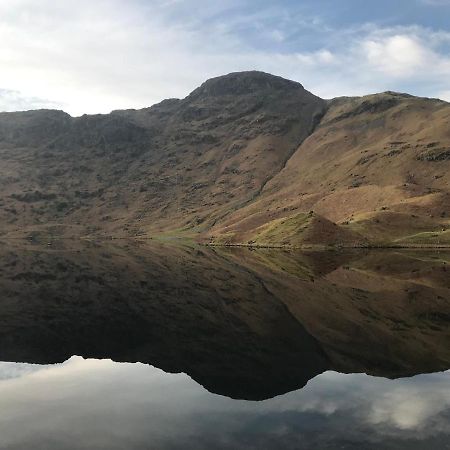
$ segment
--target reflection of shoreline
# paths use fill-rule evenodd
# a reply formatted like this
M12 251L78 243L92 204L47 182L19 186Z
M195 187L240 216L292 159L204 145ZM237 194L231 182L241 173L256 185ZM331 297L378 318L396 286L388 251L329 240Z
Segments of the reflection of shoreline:
M231 397L259 400L298 389L317 374L330 369L342 372L363 372L391 378L444 370L450 367L450 290L446 254L390 251L304 252L175 246L161 243L108 245L77 242L70 248L29 245L25 248L16 242L0 247L0 360L46 363L62 362L74 354L101 359L110 358L119 361L139 361L157 366L168 372L185 372L211 391Z

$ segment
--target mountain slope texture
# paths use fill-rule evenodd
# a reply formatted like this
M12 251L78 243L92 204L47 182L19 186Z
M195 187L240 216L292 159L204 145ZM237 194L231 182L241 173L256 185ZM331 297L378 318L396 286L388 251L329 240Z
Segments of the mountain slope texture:
M94 237L98 238L133 237L188 237L211 244L273 246L450 246L450 103L391 92L355 98L320 99L304 89L301 84L260 72L243 72L210 79L183 100L170 99L146 109L115 111L107 115L72 117L62 111L44 110L0 114L0 236L11 238Z

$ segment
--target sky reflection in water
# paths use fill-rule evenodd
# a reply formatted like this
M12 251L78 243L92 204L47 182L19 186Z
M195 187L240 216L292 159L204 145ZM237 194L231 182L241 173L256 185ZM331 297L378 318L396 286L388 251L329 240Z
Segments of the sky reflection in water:
M167 374L152 366L73 357L65 363L49 366L8 363L0 363L0 432L2 449L31 448L37 449L60 448L120 449L159 448L377 448L447 448L450 435L450 371L396 380L388 380L360 374L348 375L328 371L310 381L304 389L260 402L234 400L210 393L184 374Z

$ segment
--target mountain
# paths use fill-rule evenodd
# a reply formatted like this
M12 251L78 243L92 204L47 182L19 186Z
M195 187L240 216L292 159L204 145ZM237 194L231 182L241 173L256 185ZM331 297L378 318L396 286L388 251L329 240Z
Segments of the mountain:
M379 246L450 245L450 103L390 92L368 96L323 100L304 89L301 84L260 72L243 72L210 79L184 99L170 99L146 109L115 111L107 115L72 117L61 111L43 110L0 114L0 213L1 233L8 237L124 237L185 236L213 244L240 244L266 246Z

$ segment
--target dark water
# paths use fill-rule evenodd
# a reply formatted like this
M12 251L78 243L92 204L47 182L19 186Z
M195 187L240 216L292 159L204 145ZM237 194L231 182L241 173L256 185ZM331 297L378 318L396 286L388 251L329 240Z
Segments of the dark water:
M0 448L9 449L254 449L302 448L309 449L445 449L450 447L450 253L404 251L303 253L276 250L218 249L160 244L101 245L59 242L46 247L12 242L0 244L0 362L0 416Z

